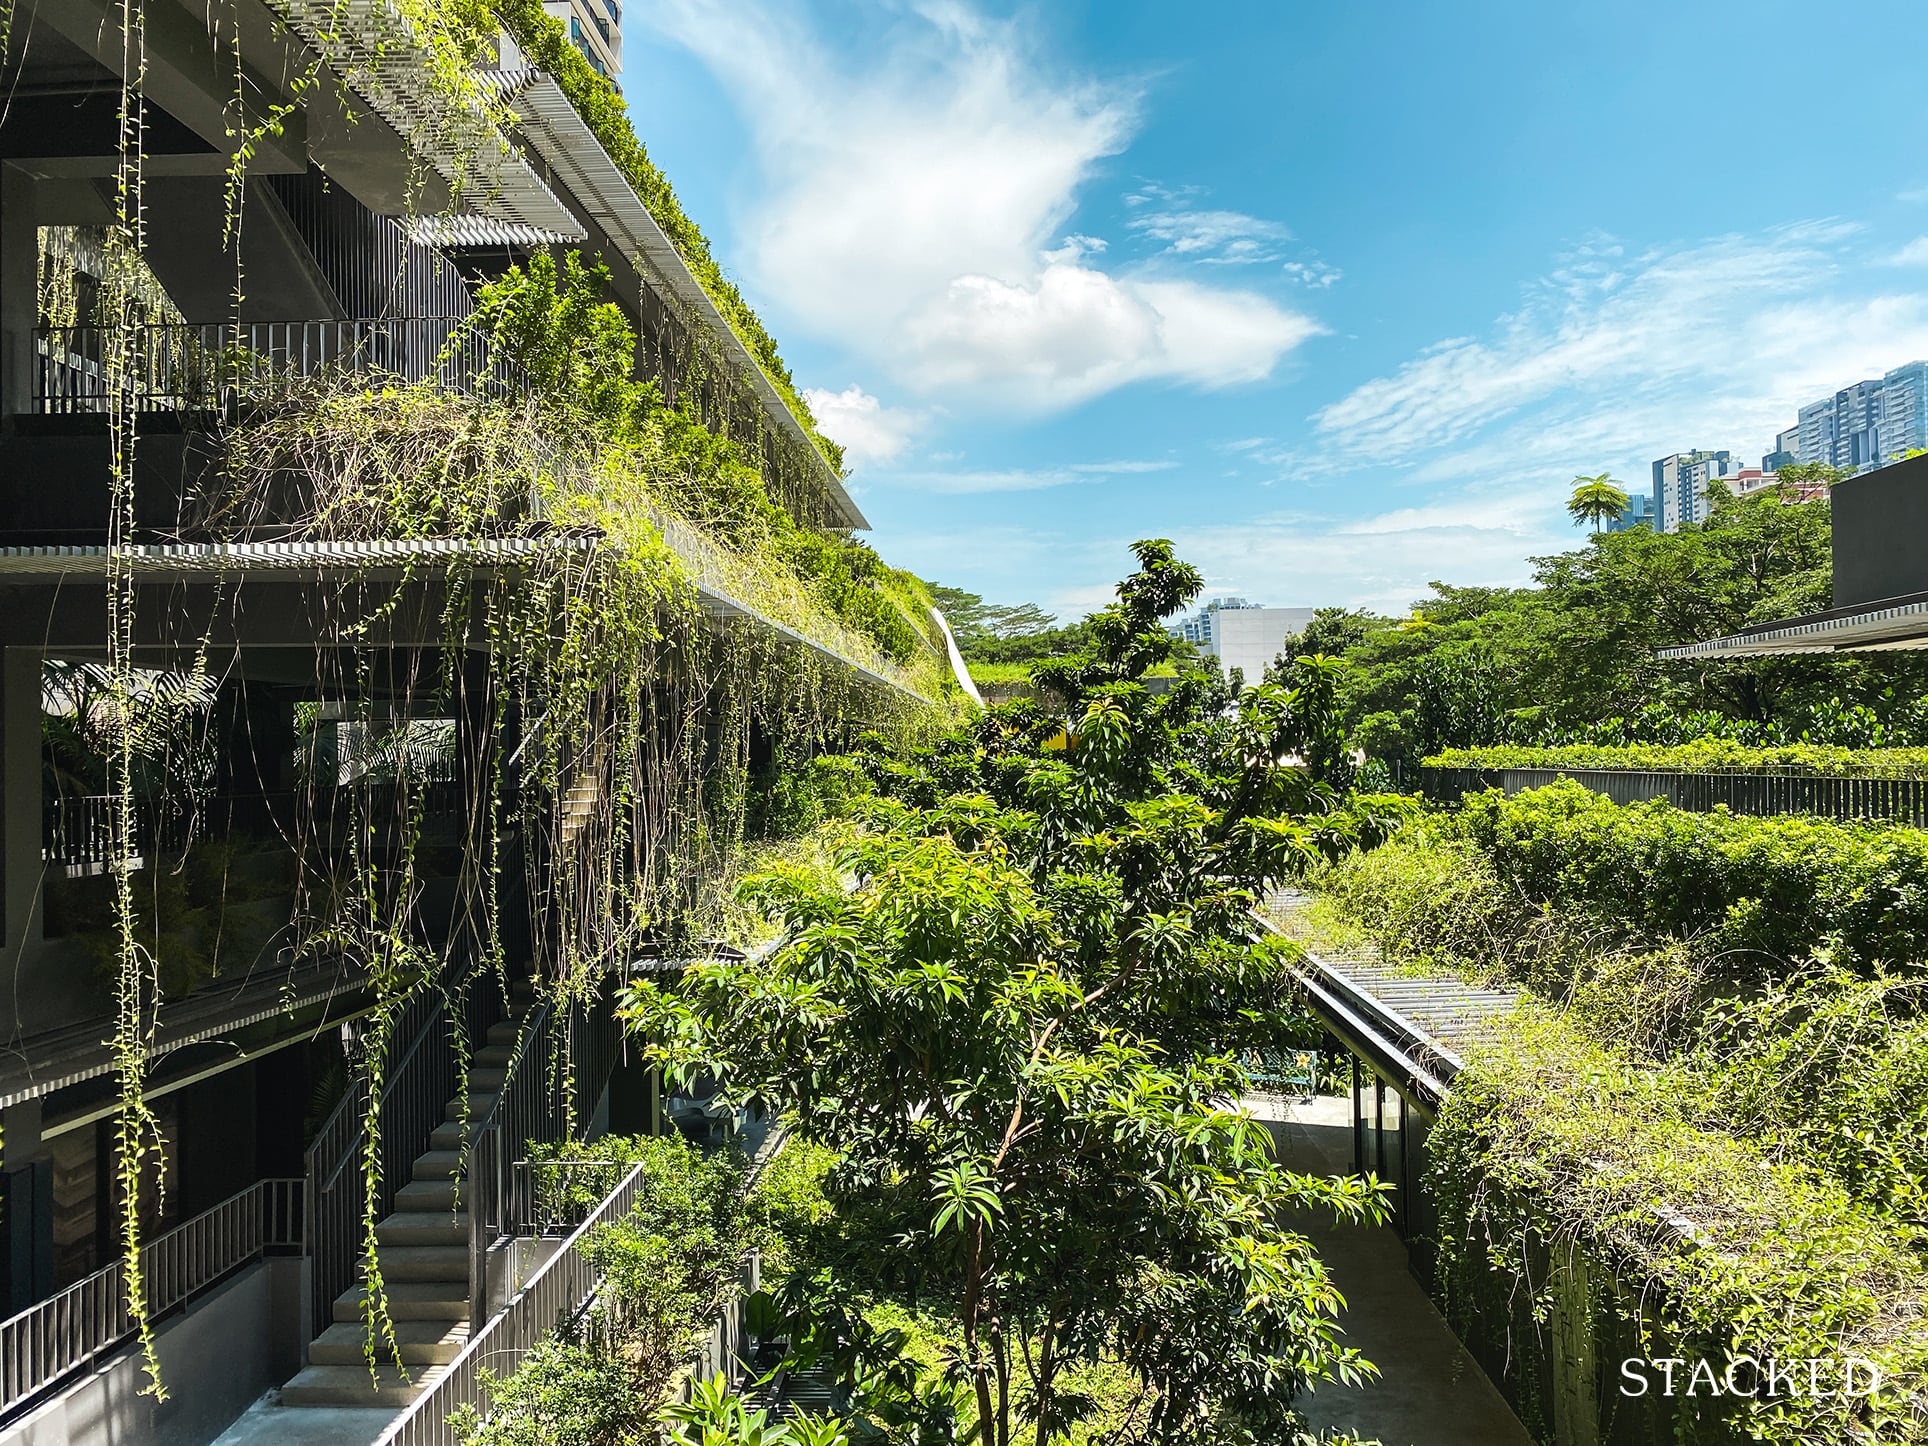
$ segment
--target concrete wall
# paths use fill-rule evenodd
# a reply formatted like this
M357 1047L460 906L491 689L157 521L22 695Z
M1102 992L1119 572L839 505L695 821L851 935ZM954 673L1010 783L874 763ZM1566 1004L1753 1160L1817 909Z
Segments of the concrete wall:
M163 1402L141 1392L146 1379L137 1349L130 1346L24 1418L0 1429L0 1446L207 1446L267 1390L279 1385L300 1368L302 1261L292 1258L276 1258L257 1263L162 1324L157 1333L157 1352L168 1399Z
M1264 671L1280 653L1287 635L1301 632L1315 617L1315 608L1286 608L1221 609L1214 617L1213 649L1227 675L1234 668L1241 668L1247 688L1262 683Z
M1836 608L1851 607L1928 591L1928 460L1927 456L1904 461L1843 482L1832 489L1833 553L1833 603Z

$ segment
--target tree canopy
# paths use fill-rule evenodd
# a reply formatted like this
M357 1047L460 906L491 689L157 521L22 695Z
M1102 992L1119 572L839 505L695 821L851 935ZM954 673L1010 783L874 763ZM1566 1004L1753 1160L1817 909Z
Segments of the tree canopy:
M1102 1356L1122 1363L1145 1388L1147 1442L1290 1440L1292 1398L1312 1380L1353 1379L1369 1369L1337 1336L1338 1297L1310 1242L1279 1222L1288 1206L1374 1219L1382 1209L1376 1184L1304 1177L1279 1168L1260 1123L1226 1107L1244 1089L1243 1059L1297 1016L1284 945L1262 933L1252 908L1262 892L1373 828L1343 791L1348 771L1330 660L1301 662L1289 686L1266 685L1232 698L1215 674L1194 670L1156 696L1141 677L1174 650L1160 621L1197 594L1200 578L1162 542L1142 542L1138 570L1087 624L1089 646L1049 668L1069 714L1016 702L933 745L905 752L874 746L861 757L877 796L835 835L833 872L781 869L751 882L748 892L781 924L780 947L758 964L699 964L674 988L645 983L630 993L626 1016L674 1071L715 1075L727 1100L784 1114L804 1137L839 1154L835 1182L893 1220L892 1271L955 1302L964 1333L956 1374L976 1406L977 1441L1007 1446L1020 1413L1041 1443L1064 1438L1085 1406L1062 1382L1066 1364Z

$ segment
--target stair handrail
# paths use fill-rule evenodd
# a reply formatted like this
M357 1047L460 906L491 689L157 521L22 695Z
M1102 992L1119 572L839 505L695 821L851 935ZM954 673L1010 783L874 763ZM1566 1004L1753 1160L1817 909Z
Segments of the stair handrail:
M438 974L420 982L403 1003L390 1035L400 1046L387 1070L377 1104L381 1124L380 1173L374 1205L377 1217L388 1213L412 1163L444 1114L459 1078L451 997L466 999L466 1022L472 1039L487 1027L492 995L487 979L470 977L471 989L461 990L457 962L452 960ZM343 1099L307 1151L305 1177L311 1305L311 1338L325 1331L333 1318L334 1301L354 1284L365 1250L366 1195L344 1178L365 1151L370 1087L365 1071L356 1068Z
M615 1063L614 1033L618 1030L606 984L591 999L570 1001L563 1008L552 998L538 1004L521 1030L492 1103L468 1134L463 1200L469 1214L470 1245L471 1325L477 1331L489 1314L488 1257L491 1248L533 1214L533 1190L528 1176L514 1168L529 1141L551 1143L560 1140L570 1127L570 1113L555 1054L559 1030L571 1076L568 1087L580 1108L592 1107Z

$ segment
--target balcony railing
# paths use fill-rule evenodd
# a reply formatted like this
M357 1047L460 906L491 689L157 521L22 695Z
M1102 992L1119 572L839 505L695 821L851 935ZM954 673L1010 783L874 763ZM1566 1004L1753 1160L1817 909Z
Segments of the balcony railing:
M149 1319L161 1316L271 1250L298 1248L304 1237L302 1181L290 1179L262 1180L143 1246L142 1265ZM0 1420L135 1336L137 1325L129 1308L121 1262L117 1261L0 1324Z
M380 373L458 393L520 393L526 386L518 370L494 353L488 337L454 316L229 324L148 324L116 329L94 326L42 328L35 332L37 365L33 412L50 415L105 414L119 405L140 412L226 413L244 396L270 386L335 371Z

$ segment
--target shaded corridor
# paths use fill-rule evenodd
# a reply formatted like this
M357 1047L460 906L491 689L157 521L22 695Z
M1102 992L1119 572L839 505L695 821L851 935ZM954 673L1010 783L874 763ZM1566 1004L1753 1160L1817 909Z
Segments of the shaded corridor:
M1497 1390L1449 1328L1408 1268L1404 1244L1390 1226L1343 1226L1309 1215L1291 1222L1317 1246L1348 1306L1340 1317L1346 1340L1381 1370L1381 1379L1357 1388L1325 1385L1300 1399L1299 1407L1314 1428L1342 1428L1388 1446L1533 1446L1530 1438ZM1352 1172L1351 1101L1345 1098L1322 1097L1306 1103L1249 1100L1246 1105L1268 1125L1281 1163L1298 1172L1323 1176Z

